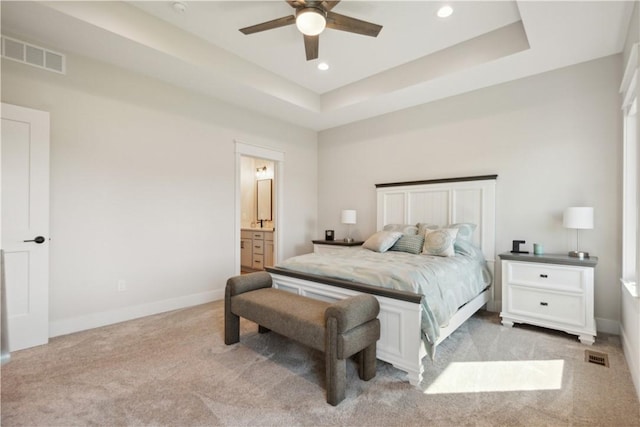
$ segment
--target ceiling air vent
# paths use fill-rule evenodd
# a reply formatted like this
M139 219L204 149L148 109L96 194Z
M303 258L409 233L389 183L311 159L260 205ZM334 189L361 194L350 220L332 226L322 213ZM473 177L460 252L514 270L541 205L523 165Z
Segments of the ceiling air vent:
M2 56L5 58L58 73L65 74L65 56L59 53L15 39L4 36L2 36Z

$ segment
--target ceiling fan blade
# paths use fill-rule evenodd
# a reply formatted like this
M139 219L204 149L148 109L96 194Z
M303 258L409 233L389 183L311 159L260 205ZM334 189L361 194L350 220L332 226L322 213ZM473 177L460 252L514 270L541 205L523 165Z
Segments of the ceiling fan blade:
M319 35L314 36L310 36L304 35L304 40L306 56L307 61L319 58L318 57L319 45Z
M336 0L338 1L322 1L321 4L325 11L329 11L333 9L339 2L340 4L340 0Z
M264 31L290 25L295 23L295 16L291 15L265 22L251 26L243 28L239 30L246 35Z
M328 28L350 32L373 37L377 37L382 27L382 26L332 12L328 11L327 13L326 26Z
M305 0L285 0L291 7L296 8L307 6Z

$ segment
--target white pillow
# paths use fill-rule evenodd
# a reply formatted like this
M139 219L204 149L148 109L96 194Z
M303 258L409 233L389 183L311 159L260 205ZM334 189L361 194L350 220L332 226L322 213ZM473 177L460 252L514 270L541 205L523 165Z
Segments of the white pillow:
M458 233L456 237L458 241L462 240L467 241L473 241L473 233L477 227L477 225L472 223L454 223L456 224L451 224L446 227L449 228L454 228L458 229Z
M454 243L459 229L453 228L440 228L442 229L432 230L427 229L425 233L425 240L422 254L448 257L455 256Z
M362 247L376 252L385 252L394 245L399 238L404 234L396 231L380 231L370 236L364 243Z

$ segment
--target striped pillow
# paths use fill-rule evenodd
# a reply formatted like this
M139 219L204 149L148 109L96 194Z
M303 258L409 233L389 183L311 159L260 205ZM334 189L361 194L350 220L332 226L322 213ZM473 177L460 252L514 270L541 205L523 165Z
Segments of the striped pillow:
M405 252L413 254L420 254L423 248L424 242L424 236L420 235L411 235L405 234L389 249L392 251L396 251Z

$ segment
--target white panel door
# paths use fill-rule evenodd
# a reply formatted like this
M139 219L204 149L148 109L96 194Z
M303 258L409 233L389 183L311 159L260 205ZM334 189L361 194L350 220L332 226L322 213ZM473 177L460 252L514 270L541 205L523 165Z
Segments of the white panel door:
M48 343L49 289L49 113L2 103L1 116L1 187L2 191L1 228L1 243L5 256L5 268L7 309L9 332L9 350L13 351Z

